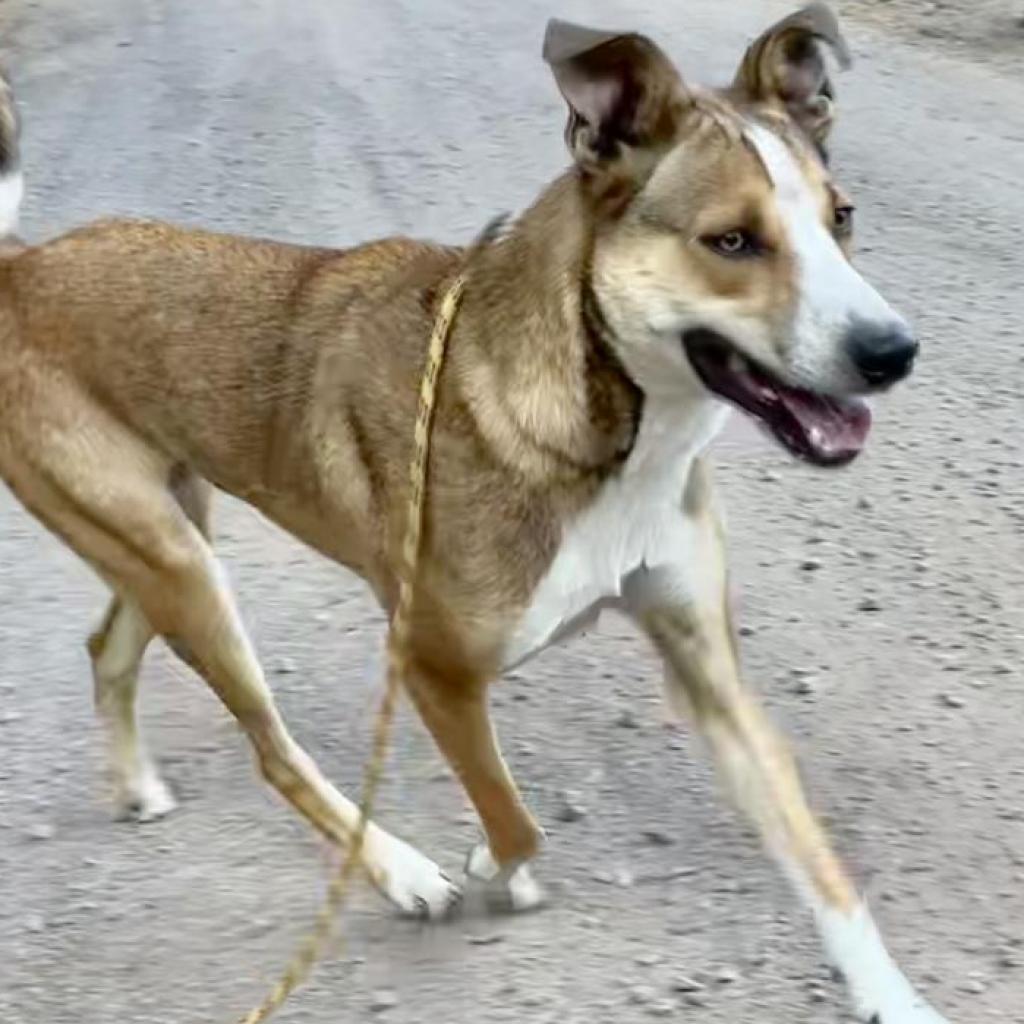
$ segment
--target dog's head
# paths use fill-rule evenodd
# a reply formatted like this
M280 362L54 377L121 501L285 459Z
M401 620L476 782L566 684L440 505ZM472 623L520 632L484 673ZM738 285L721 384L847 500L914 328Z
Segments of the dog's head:
M823 4L812 4L769 29L747 50L731 87L711 92L688 87L664 53L646 36L595 31L555 21L549 24L543 53L570 108L566 137L595 226L589 284L612 331L625 368L645 392L667 397L700 387L746 410L795 454L821 465L841 464L856 456L866 437L871 417L861 395L889 386L910 372L917 347L907 325L849 263L854 208L829 171L826 146L835 108L824 57L828 46L845 65L849 56L833 15Z

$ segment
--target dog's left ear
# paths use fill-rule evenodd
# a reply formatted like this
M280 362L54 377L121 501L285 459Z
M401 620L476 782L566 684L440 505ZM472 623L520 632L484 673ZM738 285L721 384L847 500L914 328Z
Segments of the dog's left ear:
M576 161L584 170L597 171L642 150L653 151L673 140L687 101L683 82L670 60L656 44L642 34L605 32L553 19L547 24L542 57L551 67L558 86L570 109L565 139Z
M834 13L825 3L815 2L788 16L764 32L746 51L732 87L751 102L781 103L791 116L819 146L823 146L834 121L834 96L824 57L822 42L832 49L841 68L846 69L851 65L851 55Z

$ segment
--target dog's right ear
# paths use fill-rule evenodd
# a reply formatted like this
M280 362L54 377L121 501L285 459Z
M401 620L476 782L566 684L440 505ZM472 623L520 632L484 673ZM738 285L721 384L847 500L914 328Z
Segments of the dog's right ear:
M645 36L596 30L553 19L547 25L542 57L551 67L560 90L570 109L565 138L576 162L585 169L594 170L632 149L655 148L672 142L686 106L686 90L676 69L660 48Z

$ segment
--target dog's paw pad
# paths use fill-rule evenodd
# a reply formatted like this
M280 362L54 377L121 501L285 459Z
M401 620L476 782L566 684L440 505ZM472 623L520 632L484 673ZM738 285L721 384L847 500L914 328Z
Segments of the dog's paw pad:
M544 889L535 879L527 862L504 870L496 864L486 844L479 844L471 850L466 863L467 888L481 894L488 908L494 912L503 913L520 913L541 908L547 899Z
M394 904L403 915L420 920L440 920L450 915L461 904L462 890L434 862L411 846L383 832L368 852L368 866L376 884L388 900Z

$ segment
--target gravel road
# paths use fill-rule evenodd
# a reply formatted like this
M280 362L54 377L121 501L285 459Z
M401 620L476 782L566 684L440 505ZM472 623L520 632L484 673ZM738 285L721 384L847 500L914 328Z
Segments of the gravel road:
M739 424L718 446L748 673L797 743L810 789L867 892L900 962L956 1024L1024 1021L1024 370L1021 229L1024 219L1024 95L1018 71L979 50L906 43L845 3L857 64L839 83L843 115L835 159L860 208L862 264L920 329L925 349L914 380L880 405L871 449L850 469L829 475L797 465ZM538 51L549 14L654 32L695 79L729 75L746 41L790 4L754 0L485 2L481 0L0 0L0 54L15 74L26 120L26 234L37 238L105 213L142 214L308 242L344 244L394 231L465 240L495 212L522 206L563 164L561 106ZM278 1018L284 1024L381 1020L391 1024L637 1024L655 1016L707 1024L834 1024L848 1019L805 919L746 831L719 801L702 750L686 731L666 723L657 694L658 666L623 621L614 620L509 678L495 696L508 757L551 837L541 871L556 895L550 910L520 919L467 917L429 929L398 920L370 894L361 892L344 923L346 942ZM170 819L142 827L110 822L83 639L101 610L101 590L87 572L3 493L0 500L0 1018L6 1024L229 1024L261 994L312 917L329 861L310 831L257 781L244 740L202 685L161 649L148 658L143 693L148 734L183 805ZM357 784L381 662L382 622L360 584L227 500L219 508L220 547L286 717L329 774L351 792ZM456 870L475 835L472 815L419 725L404 714L382 809L382 820Z

